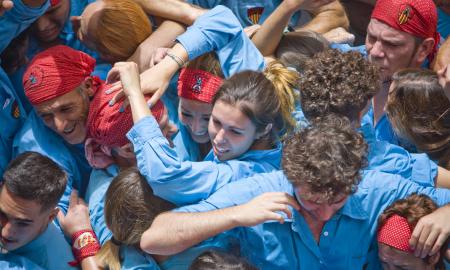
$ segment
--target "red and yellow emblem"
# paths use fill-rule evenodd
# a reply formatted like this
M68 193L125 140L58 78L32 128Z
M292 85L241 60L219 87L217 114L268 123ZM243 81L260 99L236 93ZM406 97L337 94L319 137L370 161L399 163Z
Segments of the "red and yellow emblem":
M402 6L400 13L399 11L398 19L398 23L401 25L406 23L411 19L412 15L412 10L410 6L408 5L403 7Z
M20 116L20 111L17 101L14 101L11 107L11 115L16 119L18 119Z
M250 8L247 10L247 14L250 21L252 21L253 24L258 24L262 14L264 10L264 7L252 7L254 8Z

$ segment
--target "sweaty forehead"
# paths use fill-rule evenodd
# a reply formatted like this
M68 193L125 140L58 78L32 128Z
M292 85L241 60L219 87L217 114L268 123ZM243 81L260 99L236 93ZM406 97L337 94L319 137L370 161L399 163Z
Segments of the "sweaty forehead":
M411 35L407 33L394 28L382 22L372 18L368 26L367 32L372 35L375 36L383 38L381 39L394 40L404 40L409 38L407 37L412 37Z

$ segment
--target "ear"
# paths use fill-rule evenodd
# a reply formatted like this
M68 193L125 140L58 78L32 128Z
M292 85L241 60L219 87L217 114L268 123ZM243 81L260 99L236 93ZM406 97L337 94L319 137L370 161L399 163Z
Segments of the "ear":
M82 90L88 97L92 97L95 93L93 78L92 77L88 77L82 82L81 87L82 85Z
M60 210L58 207L56 207L50 211L49 216L48 222L50 223L51 222L55 219L57 215Z
M265 130L261 132L256 134L256 139L261 139L261 138L266 136L272 129L273 125L271 122L270 124L266 125Z
M432 51L434 47L434 44L435 42L433 38L427 38L419 45L416 51L415 57L417 61L418 64L420 65L424 62L427 57Z

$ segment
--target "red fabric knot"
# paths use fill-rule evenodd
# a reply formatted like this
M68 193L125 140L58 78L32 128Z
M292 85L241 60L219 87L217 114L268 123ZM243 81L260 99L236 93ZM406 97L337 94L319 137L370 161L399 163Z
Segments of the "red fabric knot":
M80 86L83 81L90 76L95 67L96 60L87 54L62 45L58 45L50 48L36 55L29 65L23 76L23 83L25 94L33 105L37 105L68 93Z
M72 235L72 251L76 261L69 262L69 266L77 266L84 259L88 257L95 256L101 248L101 247L97 238L94 231L89 229L81 230L77 232Z
M181 97L192 100L211 104L214 96L222 84L223 79L210 73L202 70L191 69L187 68L183 68L180 73L178 81L178 95Z
M410 34L417 37L425 39L428 38L433 38L435 42L433 50L429 55L428 59L431 63L437 51L438 45L440 41L440 36L437 30L437 21L438 17L437 12L437 8L432 0L378 0L372 13L371 18L376 19L396 29Z
M379 229L378 234L378 242L385 244L405 252L411 253L413 252L410 248L409 243L412 233L412 231L407 219L398 215L393 215L386 220L385 224Z

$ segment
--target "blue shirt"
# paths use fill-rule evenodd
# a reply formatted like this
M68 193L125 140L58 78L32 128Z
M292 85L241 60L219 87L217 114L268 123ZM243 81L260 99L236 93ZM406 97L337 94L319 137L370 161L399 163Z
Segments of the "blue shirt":
M186 32L178 37L178 41L185 47L191 60L195 55L199 56L214 49L220 63L225 78L229 78L233 74L246 70L262 71L265 67L264 58L244 32L238 20L230 10L222 6L218 6L198 18L192 26L188 28ZM199 146L191 137L188 131L176 116L175 122L180 130L173 140L177 152L181 160L197 161L201 161ZM172 98L164 100L175 103L169 107L178 110L178 98L174 96L173 92L177 93L173 89L168 94Z
M38 270L46 270L38 265L26 258L22 256L16 255L11 253L5 254L1 254L0 252L0 269L7 270L25 270L29 269Z
M254 24L262 24L278 6L282 2L279 0L242 0L238 1L232 0L188 0L187 2L200 6L207 9L211 9L218 5L223 5L227 7L232 10L232 11L239 20L241 25L244 27L250 26ZM291 19L289 24L292 28L297 25L302 14L298 10Z
M441 35L442 40L448 39L447 38L450 33L450 14L445 13L442 9L438 8L437 7L438 15L438 22L437 27L438 31Z
M45 231L35 239L26 245L15 250L5 255L7 261L10 254L13 256L20 256L25 258L45 269L49 270L53 270L74 269L67 263L74 260L72 253L71 246L66 241L62 232L52 223L50 223ZM16 262L16 258L12 257L11 260ZM26 268L30 270L35 268ZM28 266L27 262L24 266Z
M23 123L26 116L26 112L8 77L2 68L0 68L0 121L1 125L0 130L0 159L0 174L1 176L12 157L12 142L14 135ZM46 11L49 5L47 1L42 7L36 8L31 8L27 6L20 0L14 0L14 7L2 16L0 16L0 53L7 47L9 43L35 20Z
M145 117L133 126L127 135L134 148L140 173L144 176L154 191L154 194L175 204L179 205L192 203L206 198L216 190L228 183L243 178L248 177L256 173L267 172L280 169L281 157L281 143L275 149L265 150L250 150L236 159L221 162L214 155L212 151L207 155L204 162L199 162L181 161L177 155L176 151L170 146L166 139L162 134L157 122L153 117Z
M388 205L415 192L428 195L440 205L444 205L450 202L450 190L424 187L395 175L371 170L366 170L356 192L350 196L344 205L324 226L321 233L319 243L314 240L312 233L303 216L294 210L293 220L286 220L283 225L276 222L268 222L249 228L241 227L236 229L232 232L241 239L241 249L244 256L261 269L380 269L377 247L375 239L378 217ZM179 212L190 212L207 211L242 204L265 192L279 191L294 195L294 189L282 172L278 171L264 174L255 175L250 178L228 184L207 199L196 205L179 208Z
M37 152L50 158L60 166L67 173L68 180L65 192L58 205L65 213L68 209L70 194L73 187L77 189L81 197L84 197L88 183L91 169L85 157L83 145L70 145L60 136L47 127L33 109L29 115L21 129L17 133L12 144L14 157L24 152L29 151Z

